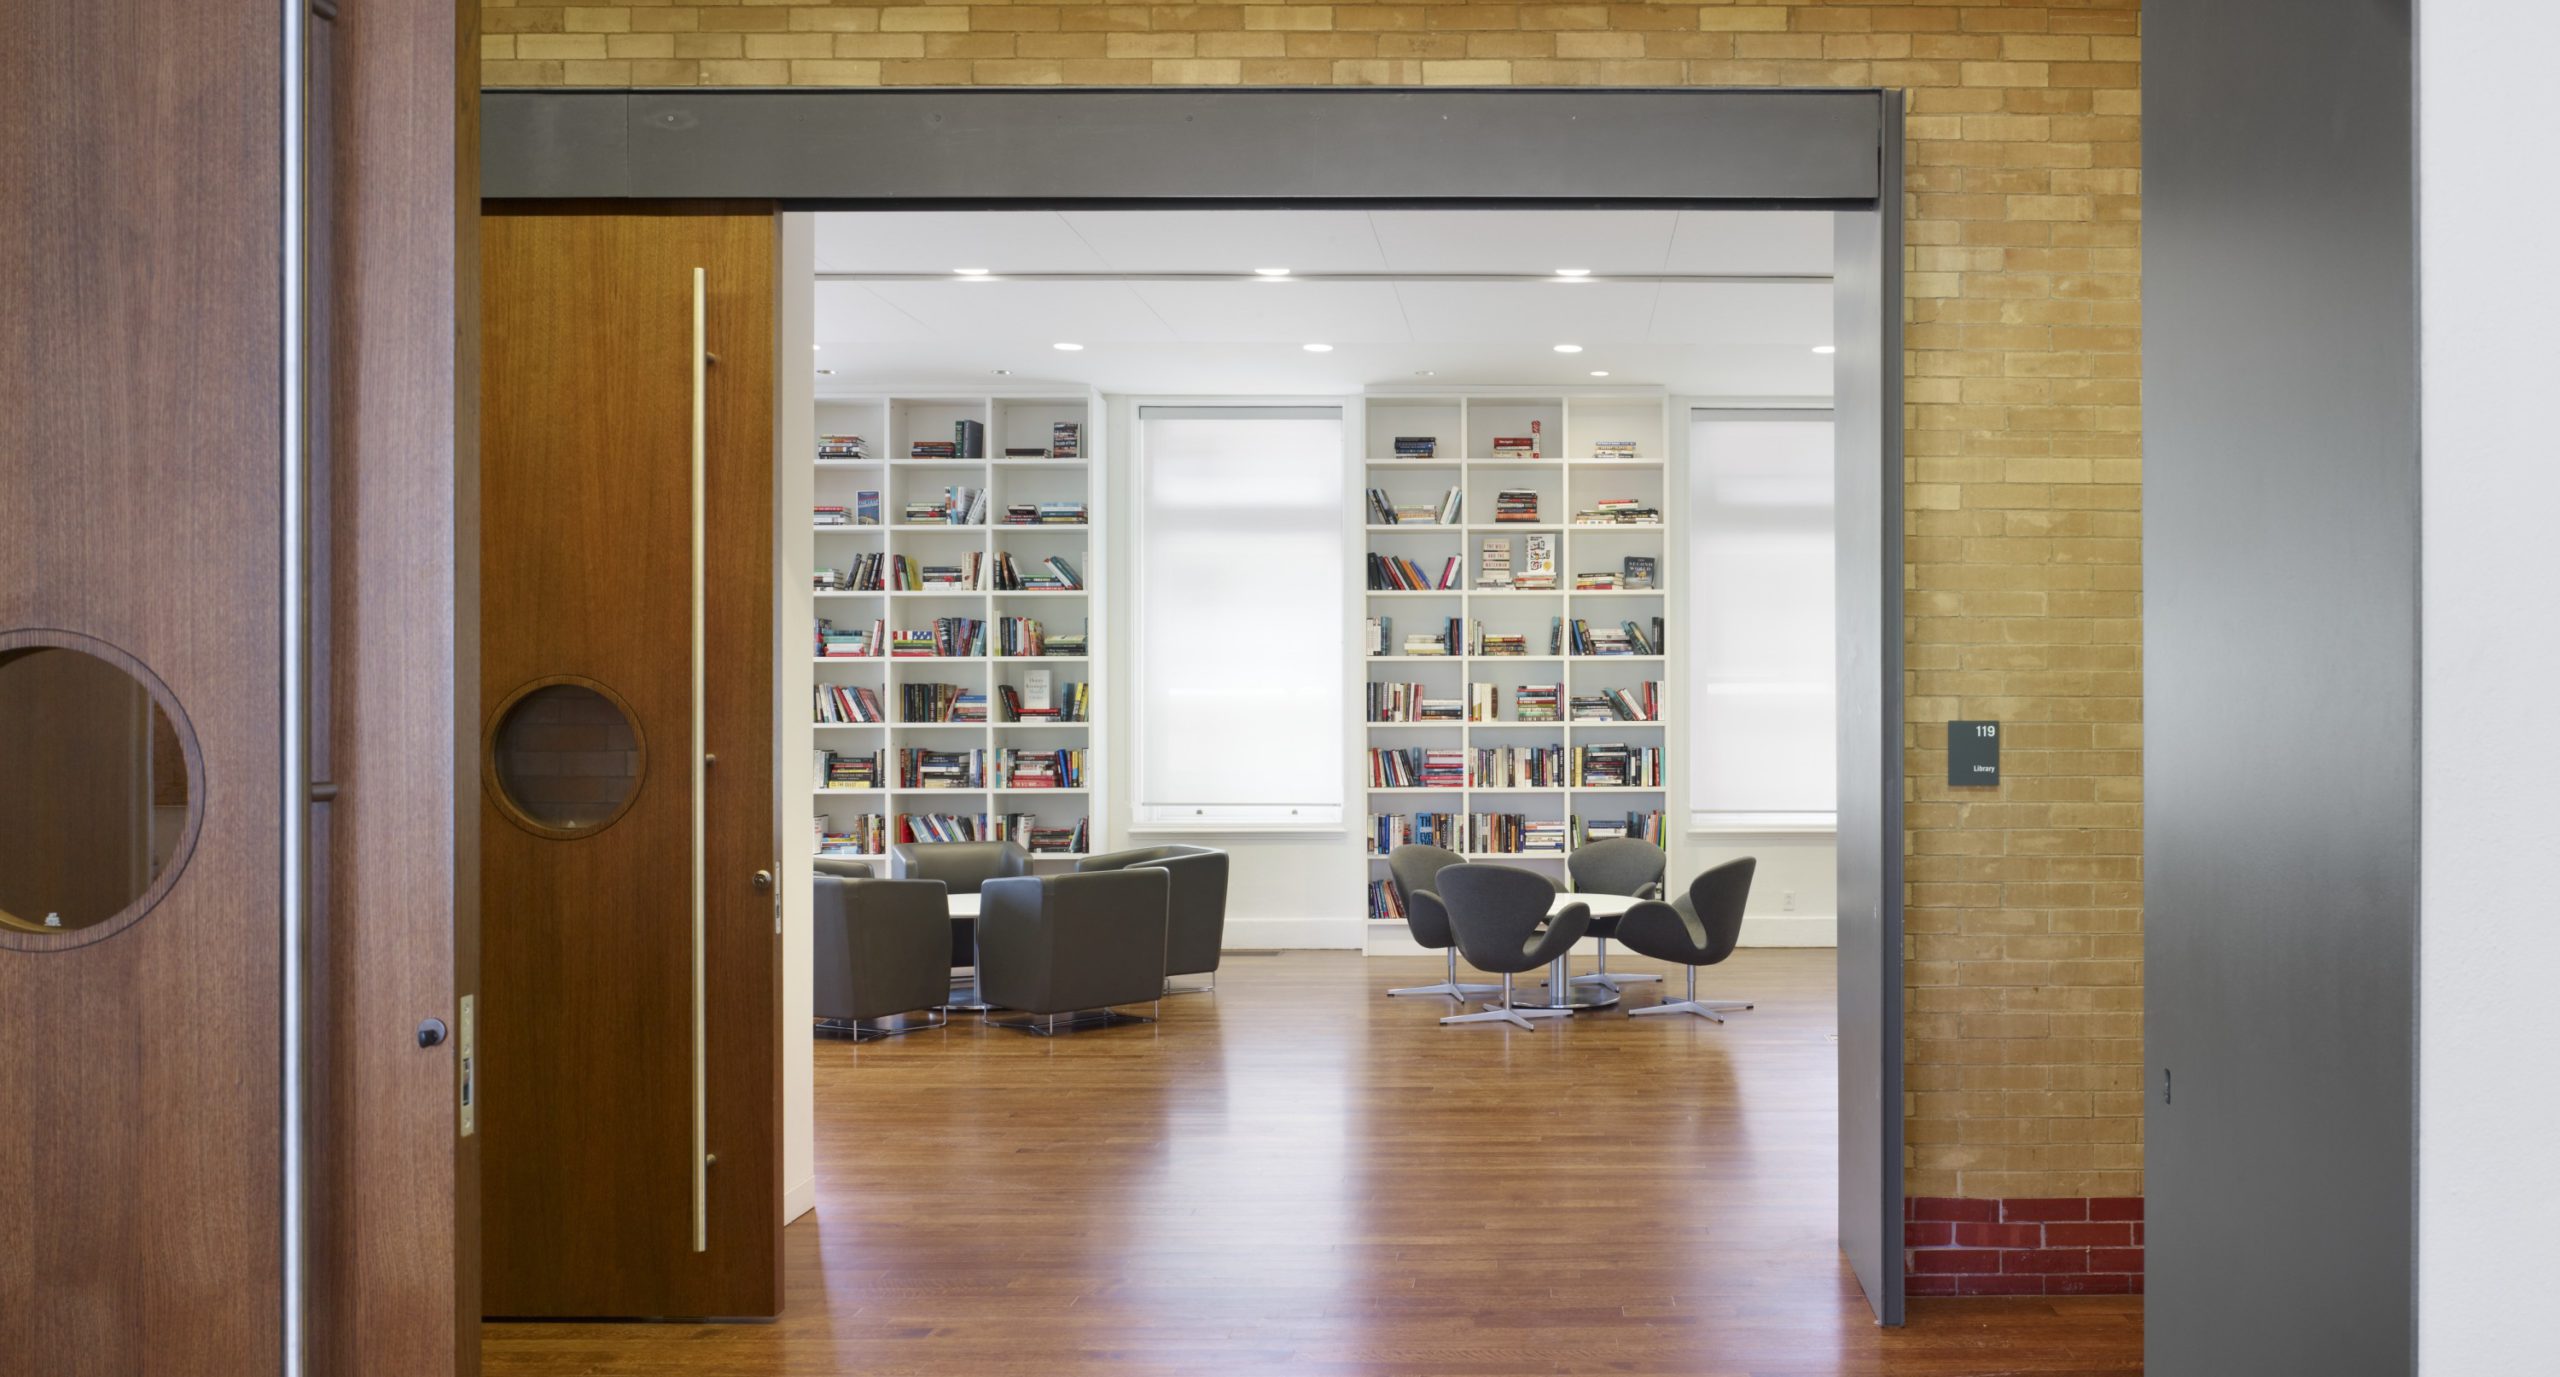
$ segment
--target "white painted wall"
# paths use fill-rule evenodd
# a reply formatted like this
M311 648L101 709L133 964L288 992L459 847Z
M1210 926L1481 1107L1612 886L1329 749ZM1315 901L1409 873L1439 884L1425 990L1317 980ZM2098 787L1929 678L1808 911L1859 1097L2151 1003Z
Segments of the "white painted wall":
M814 338L814 216L798 211L781 217L777 355L780 377L776 439L775 675L774 788L783 895L782 1035L784 1223L814 1209L814 1074L812 928L807 786L814 734L810 723L814 670L807 647L812 629L807 613L815 549L808 533L815 482L814 374L807 366Z
M2560 373L2560 283L2540 249L2560 208L2548 163L2560 140L2560 111L2545 91L2549 53L2560 49L2560 8L2545 0L2421 0L2419 11L2424 642L2419 1090L2419 1358L2425 1377L2515 1377L2552 1371L2545 1262L2560 1227L2560 1193L2551 1186L2551 1152L2560 1141L2560 1081L2551 1068L2560 1044L2560 917L2551 886L2560 844L2560 746L2550 696L2560 680L2560 474L2549 405Z

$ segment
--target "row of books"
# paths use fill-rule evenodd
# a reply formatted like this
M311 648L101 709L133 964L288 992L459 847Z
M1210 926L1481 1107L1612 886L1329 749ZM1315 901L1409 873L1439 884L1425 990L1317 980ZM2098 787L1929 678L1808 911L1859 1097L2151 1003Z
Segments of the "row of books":
M898 841L909 842L1013 840L1033 855L1062 855L1085 854L1089 848L1089 820L1080 817L1072 824L1051 823L1034 814L918 814L899 814L891 831Z
M1578 526L1609 525L1661 525L1663 515L1658 507L1642 504L1635 498L1598 499L1591 507L1577 510L1572 523Z
M987 721L987 694L982 690L962 685L938 683L908 683L897 686L901 706L899 720L906 723L983 723Z
M1001 786L1008 789L1081 788L1085 782L1085 750L1079 749L1035 750L1020 748L1006 748L998 754L998 777Z
M1436 458L1437 441L1435 436L1396 436L1393 440L1393 452L1395 457L1405 459Z
M909 748L898 752L898 787L908 790L935 789L975 789L985 787L987 754L983 748L956 750L939 750L928 748Z
M901 554L893 558L890 573L893 586L904 591L976 591L985 587L985 557L983 551L969 551L950 562L927 564L921 559Z
M859 435L820 435L817 444L817 458L821 460L867 460L867 442Z
M1366 618L1364 634L1365 654L1376 656L1400 654L1410 656L1454 656L1462 653L1464 624L1460 618L1445 618L1437 631L1408 633L1400 645L1393 640L1392 618L1384 616Z
M1436 505L1397 505L1392 502L1385 490L1373 487L1367 490L1370 523L1380 525L1420 524L1455 525L1460 523L1462 506L1462 488L1452 485Z
M1415 560L1400 556L1373 553L1368 556L1368 586L1371 591L1407 591L1448 590L1458 588L1462 574L1461 559L1455 555L1449 556L1436 576Z
M1087 504L1078 500L1019 500L1008 502L1002 525L1065 525L1082 526L1088 524Z
M1372 683L1367 685L1367 721L1377 723L1420 722L1456 722L1464 720L1466 705L1457 699L1431 697L1426 686L1418 683Z
M814 689L813 722L821 724L859 724L880 723L885 721L878 695L873 689L861 686L820 684Z
M1640 746L1621 743L1611 743L1572 747L1571 776L1579 788L1659 788L1663 786L1663 749L1658 746Z
M1574 577L1574 588L1578 591L1649 591L1655 588L1656 561L1653 556L1624 556L1619 570L1578 572Z
M1026 574L1009 553L999 553L995 570L996 588L1006 591L1068 591L1082 589L1084 585L1079 572L1065 558L1053 556L1044 558Z
M1571 654L1583 656L1659 655L1664 653L1664 625L1662 617L1653 617L1648 630L1633 620L1622 621L1618 628L1594 627L1587 619L1577 618L1571 621Z
M908 524L983 525L987 523L988 495L985 490L963 485L948 485L939 500L928 497L911 497L904 503L902 521Z
M1494 747L1474 750L1428 747L1370 748L1367 786L1373 789L1548 788L1661 788L1663 748L1611 743L1571 747Z
M1664 846L1668 832L1665 812L1653 810L1606 817L1575 815L1561 820L1531 819L1520 813L1368 813L1364 835L1369 855L1383 856L1404 845L1431 845L1466 854L1557 854L1596 841L1628 837Z
M890 631L889 651L892 658L939 658L984 657L989 649L988 623L980 619L964 617L941 617L924 627L897 629Z
M1518 813L1427 813L1393 814L1369 813L1365 833L1369 854L1384 856L1403 844L1435 846L1467 854L1561 854L1566 850L1571 824L1561 819L1532 819Z
M1476 788L1557 787L1564 783L1566 753L1563 747L1500 746L1477 748L1473 753L1469 785Z
M1024 686L999 685L997 691L1002 720L1011 723L1082 723L1090 720L1090 684L1069 682L1054 685L1048 684L1046 671L1033 671L1026 675Z
M909 457L927 459L975 459L985 457L985 427L983 422L975 419L961 419L954 422L952 441L911 440Z
M845 820L841 830L831 830L830 825L834 820L822 815L812 817L815 855L823 857L857 857L881 855L887 851L888 829L887 820L882 814L866 813Z
M817 591L840 591L873 592L882 591L886 561L879 553L856 555L848 565L840 569L828 565L813 569L813 588Z
M818 504L813 507L813 524L820 527L874 526L880 525L880 503L878 491L865 490L858 493L856 503L850 507L839 504Z
M881 782L880 761L877 752L866 754L842 753L819 749L816 753L816 787L831 790L868 790L878 788Z

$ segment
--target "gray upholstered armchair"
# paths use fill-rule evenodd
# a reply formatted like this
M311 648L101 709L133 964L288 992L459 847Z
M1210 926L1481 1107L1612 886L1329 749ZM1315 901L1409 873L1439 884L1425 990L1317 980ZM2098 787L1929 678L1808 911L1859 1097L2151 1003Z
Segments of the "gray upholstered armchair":
M1171 879L1162 867L1136 867L1131 869L989 880L982 885L978 934L981 995L991 1006L1027 1015L1030 1021L1005 1023L1047 1035L1061 1028L1143 1020L1115 1012L1111 1006L1161 1002Z
M1662 847L1636 838L1620 837L1591 842L1575 849L1566 860L1571 890L1656 900L1662 896L1667 859ZM1608 941L1618 935L1619 916L1594 916L1589 933L1597 939L1595 971L1570 978L1572 985L1595 985L1618 994L1625 983L1660 981L1660 976L1649 973L1612 973L1607 968Z
M1724 1012L1752 1009L1750 1001L1700 1000L1697 993L1697 968L1722 963L1736 949L1757 861L1745 856L1716 866L1696 876L1685 893L1671 903L1649 902L1636 905L1622 917L1619 928L1621 943L1642 954L1683 964L1687 974L1686 998L1630 1011L1630 1016L1690 1013L1722 1024Z
M1143 867L1165 870L1170 882L1164 994L1211 993L1221 957L1230 861L1226 852L1206 847L1171 844L1087 857L1074 867L1079 874ZM1207 985L1178 987L1172 983L1174 976L1209 975Z
M1390 989L1389 996L1418 995L1445 996L1463 1003L1470 997L1495 992L1500 986L1459 982L1456 945L1444 906L1432 888L1436 875L1446 867L1463 863L1463 857L1457 852L1432 845L1409 843L1395 846L1388 856L1391 879L1404 908L1407 927L1414 941L1427 950L1444 950L1447 970L1443 983Z
M889 858L893 878L940 881L951 894L980 894L982 884L989 879L1024 876L1030 873L1029 855L1012 841L929 842L899 842L891 844ZM950 966L955 968L976 966L974 922L959 918L949 922Z
M1514 1006L1513 977L1557 959L1585 934L1591 918L1588 906L1577 901L1550 913L1557 893L1547 877L1518 867L1470 863L1444 867L1435 878L1436 897L1444 904L1457 950L1472 967L1502 975L1501 1002L1477 1013L1450 1015L1439 1020L1443 1024L1499 1022L1533 1030L1532 1019L1568 1017L1570 1007L1519 1008Z
M820 875L813 881L813 1016L861 1039L942 1026L949 990L947 898L943 886L936 882L865 879Z

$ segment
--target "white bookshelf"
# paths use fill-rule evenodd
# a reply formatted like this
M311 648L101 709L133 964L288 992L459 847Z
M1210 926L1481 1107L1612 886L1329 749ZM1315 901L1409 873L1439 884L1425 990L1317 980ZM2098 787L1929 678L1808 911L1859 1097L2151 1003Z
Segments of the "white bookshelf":
M1432 507L1452 485L1464 492L1457 523L1383 523L1367 513L1357 579L1365 587L1370 553L1412 558L1435 576L1452 554L1460 558L1458 587L1446 590L1374 590L1363 593L1367 617L1392 619L1388 653L1366 657L1367 683L1420 683L1431 697L1468 701L1471 682L1498 688L1496 721L1367 722L1366 693L1356 704L1360 778L1369 780L1371 749L1457 749L1469 768L1465 787L1368 787L1360 847L1377 845L1374 817L1381 814L1519 814L1526 820L1563 823L1569 847L1576 821L1670 812L1670 720L1681 702L1670 655L1602 656L1548 652L1554 621L1583 619L1598 627L1663 619L1670 635L1668 594L1678 576L1668 456L1672 453L1668 397L1652 388L1550 392L1487 388L1368 396L1363 488L1383 488L1394 506ZM1571 747L1618 743L1662 751L1661 786L1589 788L1573 781ZM1558 586L1554 590L1480 589L1482 542L1488 537L1509 538L1515 574L1531 533L1554 540ZM1564 783L1550 786L1479 785L1473 776L1476 750L1503 747L1566 747ZM1613 688L1639 691L1647 681L1658 683L1658 717L1650 721L1571 722L1571 698ZM1655 561L1650 589L1574 590L1577 572L1621 572L1629 555ZM1660 522L1578 526L1574 515L1608 498L1630 498L1663 514ZM1408 633L1433 631L1454 616L1465 630L1463 654L1444 656L1398 654ZM1527 684L1562 686L1556 722L1516 721L1516 690ZM1471 859L1523 865L1564 879L1565 850L1542 852L1461 852ZM1507 487L1535 491L1539 499L1535 522L1496 522L1496 494ZM1477 628L1488 634L1526 636L1525 656L1481 655ZM1534 421L1540 442L1536 457L1494 456L1494 438L1529 435ZM1398 458L1394 439L1427 434L1439 442L1432 459ZM1635 458L1596 458L1599 441L1634 441ZM1369 881L1387 877L1386 855L1367 855ZM1400 919L1372 920L1400 930Z
M882 589L811 589L807 628L823 619L852 630L926 628L949 616L988 623L988 654L899 658L886 652L853 659L812 654L815 687L861 686L879 695L885 723L811 723L815 751L879 756L881 786L869 789L829 789L821 775L810 780L817 833L845 834L866 814L882 819L884 839L893 843L911 814L968 818L987 837L1009 816L1030 815L1044 828L1084 826L1088 852L1101 809L1103 692L1094 674L1104 662L1102 412L1096 397L1084 392L996 394L891 391L815 398L817 436L857 435L866 441L866 458L814 460L814 505L858 509L860 492L879 493L879 524L811 525L814 570L848 570L860 555L882 556ZM1034 670L1047 670L1059 696L1075 683L1090 686L1087 721L1004 722L999 689L1019 689ZM902 722L900 687L935 683L958 685L987 699L986 723ZM985 778L973 788L908 788L899 785L902 752L984 752ZM1084 751L1081 782L1070 788L1014 788L1003 782L1008 751ZM995 624L1007 617L1033 617L1046 635L1084 633L1089 645L1081 655L1006 656ZM987 493L987 514L975 525L903 521L909 499L939 498L954 485ZM996 589L996 560L1007 553L1025 574L1057 556L1079 572L1084 586L1071 592ZM894 586L899 555L923 565L965 564L971 554L980 558L979 587L904 589ZM1086 525L1011 525L1004 520L1010 502L1043 500L1084 502ZM982 454L952 459L910 457L913 442L955 439L955 423L967 420L985 427ZM1054 423L1081 427L1076 458L1049 457ZM880 847L830 847L818 854L880 862ZM1034 865L1048 870L1071 864L1080 853L1037 851ZM1005 449L1037 447L1045 457L1006 457Z

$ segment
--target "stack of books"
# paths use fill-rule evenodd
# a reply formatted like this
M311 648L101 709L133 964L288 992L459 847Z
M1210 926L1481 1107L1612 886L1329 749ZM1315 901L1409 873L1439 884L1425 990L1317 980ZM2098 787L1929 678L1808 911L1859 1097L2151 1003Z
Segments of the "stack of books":
M1516 720L1522 722L1557 722L1562 688L1560 684L1522 685L1514 690L1515 714Z
M1525 635L1514 633L1484 633L1478 624L1477 655L1488 657L1524 657L1529 653Z
M1574 577L1573 587L1577 591L1616 591L1619 586L1619 575L1614 571L1578 572Z
M1632 460L1639 457L1638 441L1630 440L1600 440L1593 443L1592 458L1606 460Z
M1372 553L1368 557L1369 590L1374 591L1413 591L1446 590L1458 587L1461 568L1460 556L1450 555L1436 577L1416 561L1405 557Z
M891 562L891 574L896 588L909 591L926 591L976 590L984 586L984 552L972 551L957 557L955 563L928 565L906 555L895 556Z
M1007 748L999 753L998 778L1000 787L1008 789L1053 789L1082 787L1085 753L1082 749L1039 750Z
M942 751L925 748L911 748L899 752L899 788L904 789L971 789L984 787L986 775L986 753L984 749Z
M813 524L819 527L845 527L853 524L853 513L847 506L819 504L813 507Z
M880 787L880 761L877 753L858 755L821 750L816 752L818 788L826 790L871 790Z
M1630 555L1622 559L1620 587L1631 590L1650 590L1655 587L1656 561L1654 557Z
M1470 784L1477 788L1557 787L1562 785L1565 756L1564 747L1503 746L1475 749Z
M963 685L935 683L905 683L897 686L901 704L900 722L916 724L943 723L985 723L987 697L983 691Z
M1481 543L1478 587L1486 589L1507 589L1513 586L1512 543L1508 537L1487 537Z
M1024 574L1008 552L998 555L996 570L996 588L1008 591L1071 591L1083 588L1080 573L1062 557L1047 557L1028 574Z
M880 702L874 690L859 686L821 684L814 687L813 721L821 724L876 723L884 720Z
M987 519L987 496L984 490L960 485L948 486L939 501L929 498L912 498L905 503L903 521L909 524L984 525Z
M1426 459L1436 457L1436 436L1396 436L1393 441L1394 457L1401 459Z
M1621 743L1604 743L1575 747L1572 752L1572 776L1577 786L1583 788L1634 788L1657 789L1663 785L1662 748Z
M869 658L879 655L883 636L882 624L875 620L868 630L838 627L829 620L821 619L816 622L814 653L821 658Z
M1003 525L1088 525L1087 508L1084 502L1066 500L1046 501L1022 500L1008 503Z
M1497 492L1496 499L1495 519L1497 523L1533 523L1538 520L1540 499L1537 491L1525 489L1502 489Z
M1058 422L1052 424L1052 435L1048 456L1054 459L1070 460L1081 458L1081 424L1076 422Z
M1492 457L1497 460L1506 459L1535 459L1540 457L1539 435L1533 434L1529 436L1507 437L1497 437L1492 440Z
M1043 654L1052 657L1081 657L1087 655L1088 633L1083 630L1073 633L1050 633L1045 637Z
M843 831L829 831L828 824L832 820L822 815L812 819L817 855L824 857L860 857L881 855L886 851L887 835L886 818L877 814L863 814L850 819Z
M1663 521L1658 507L1640 504L1635 498L1598 499L1592 507L1576 511L1573 524L1580 526L1605 525L1659 525Z
M1662 620L1653 618L1650 634L1633 620L1622 622L1617 629L1593 628L1584 618L1571 621L1572 654L1582 656L1604 656L1657 655L1662 653Z
M854 435L823 435L818 437L817 458L821 460L867 460L867 443L862 437Z
M961 456L957 442L916 440L910 444L910 459L953 459Z

